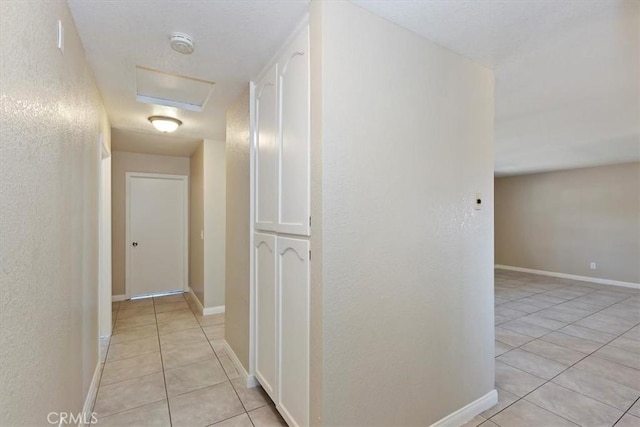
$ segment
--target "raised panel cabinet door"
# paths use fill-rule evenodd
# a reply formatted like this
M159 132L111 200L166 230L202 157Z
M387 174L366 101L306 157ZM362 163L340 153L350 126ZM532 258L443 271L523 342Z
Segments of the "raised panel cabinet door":
M284 233L310 236L309 199L310 175L310 129L309 40L309 32L307 26L286 50L278 62L279 68L280 116L280 190L277 231Z
M278 118L277 65L274 65L256 85L255 113L256 127L255 168L255 228L259 230L274 231L276 227L278 207L278 143L279 139Z
M278 403L278 407L290 426L309 426L309 289L310 285L309 258L309 241L301 239L278 237L277 241L278 263L278 281L280 296L280 387Z
M273 400L277 402L278 355L277 351L278 297L276 283L276 265L277 260L276 243L276 237L271 235L255 233L254 244L256 307L256 376L265 390Z

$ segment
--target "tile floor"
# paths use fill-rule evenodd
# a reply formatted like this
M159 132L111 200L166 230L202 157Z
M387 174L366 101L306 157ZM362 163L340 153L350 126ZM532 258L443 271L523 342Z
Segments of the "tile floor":
M602 285L501 270L497 270L495 282L496 387L499 395L499 404L470 421L466 426L536 427L597 426L640 427L640 290ZM224 349L224 315L201 316L192 311L182 294L162 297L114 303L114 332L109 345L94 409L100 426L219 426L223 427L280 426L286 425L261 388L246 389Z
M640 290L561 279L496 269L495 290L496 386L499 396L499 404L472 420L465 426L538 427L573 426L593 426L640 427Z
M275 409L272 402L260 387L247 389L224 349L224 315L200 316L190 307L184 295L175 295L113 303L114 330L107 351L94 408L98 419L97 426L150 426L197 427L212 426L221 427L282 426L286 425Z

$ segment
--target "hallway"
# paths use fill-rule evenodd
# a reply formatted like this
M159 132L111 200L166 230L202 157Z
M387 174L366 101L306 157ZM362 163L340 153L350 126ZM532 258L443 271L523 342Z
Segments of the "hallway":
M537 426L610 426L625 427L640 426L640 300L640 290L576 281L496 269L495 284L496 362L496 386L500 403L466 425L487 427L498 425L504 427Z
M285 425L261 387L247 389L224 349L224 314L205 316L194 314L182 293L166 296L113 303L114 332L109 345L94 408L100 426L227 426L240 427Z

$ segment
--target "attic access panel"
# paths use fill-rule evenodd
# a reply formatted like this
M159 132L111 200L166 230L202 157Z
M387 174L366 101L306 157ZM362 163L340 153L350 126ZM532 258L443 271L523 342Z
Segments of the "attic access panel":
M194 111L202 112L213 90L215 83L213 82L164 72L140 66L136 66L136 101L143 103L154 104Z

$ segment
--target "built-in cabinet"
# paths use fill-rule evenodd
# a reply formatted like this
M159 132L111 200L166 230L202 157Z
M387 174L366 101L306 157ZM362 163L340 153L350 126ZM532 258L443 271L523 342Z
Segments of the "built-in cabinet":
M255 310L255 375L286 421L292 426L307 426L309 422L309 349L310 237L311 227L309 186L310 182L309 87L309 31L305 26L255 85L254 115L254 207L255 229L253 250Z

